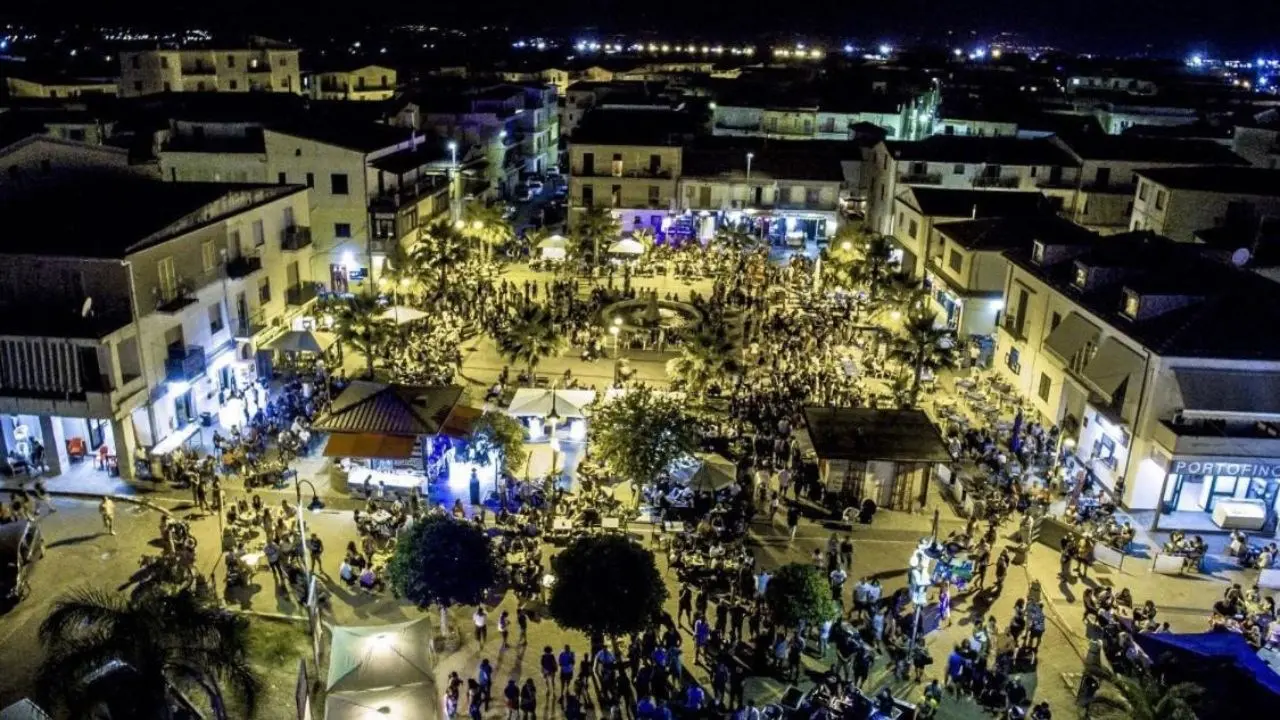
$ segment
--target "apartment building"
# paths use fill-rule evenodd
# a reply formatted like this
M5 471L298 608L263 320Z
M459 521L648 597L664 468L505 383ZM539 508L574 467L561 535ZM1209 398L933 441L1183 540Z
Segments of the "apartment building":
M864 172L869 177L866 220L874 231L891 235L896 233L897 197L906 188L915 186L992 191L1041 191L1059 206L1065 205L1079 173L1080 162L1057 141L1051 138L967 137L936 135L919 141L909 142L887 140L878 144L870 154Z
M717 136L736 137L757 137L781 140L836 140L853 138L856 125L869 124L881 129L886 137L902 140L920 139L931 133L939 99L936 88L925 91L891 94L883 91L862 93L830 92L823 88L808 89L804 87L792 89L748 81L726 86L714 95L712 133Z
M932 225L924 280L940 319L960 336L978 340L984 348L993 350L997 324L1004 308L1004 292L1008 266L1005 252L1029 247L1036 238L1051 244L1071 243L1094 237L1089 231L1059 216L1047 212L1017 217L998 217L937 222Z
M1029 248L1008 252L1010 267L1005 289L1006 310L998 332L997 370L1027 396L1046 420L1064 428L1064 447L1074 454L1083 470L1135 512L1135 517L1158 528L1215 531L1232 525L1274 533L1280 473L1280 392L1280 344L1273 333L1257 331L1280 323L1280 286L1245 270L1217 261L1200 246L1175 242L1146 231L1099 238L1035 240Z
M161 139L159 155L162 177L175 182L228 182L294 184L309 188L311 229L310 236L315 245L313 275L334 291L345 292L378 275L389 245L400 238L383 223L374 225L371 213L376 201L388 192L390 175L374 166L379 160L421 145L425 139L411 130L373 123L355 123L317 116L264 126L258 122L174 121ZM436 162L443 174L443 142L424 163ZM397 165L401 175L409 172Z
M894 246L893 261L900 266L903 273L912 278L926 278L926 261L935 254L930 245L936 224L966 219L1029 217L1053 212L1053 206L1042 193L1034 191L1000 191L954 189L926 186L907 186L895 200L895 213L892 224L893 230L889 237Z
M397 71L393 68L373 64L349 68L322 70L302 75L302 84L305 94L316 100L349 101L384 101L394 97L397 87Z
M1215 228L1256 228L1265 220L1280 216L1280 170L1240 166L1216 166L1212 167L1175 167L1142 170L1136 173L1138 179L1130 225L1131 230L1149 230L1182 242L1193 242L1197 231Z
M839 152L832 152L833 143L772 143L739 141L731 146L724 143L700 142L685 150L678 187L679 202L677 209L684 214L674 225L690 225L691 236L703 241L711 239L719 228L729 226L758 236L775 245L823 242L836 234L840 217L840 192L845 180ZM857 154L857 146L845 150Z
M59 99L78 98L84 96L114 96L118 94L118 85L115 78L40 77L36 76L21 77L10 75L4 79L9 98L16 99Z
M682 172L683 145L693 135L694 123L686 114L674 111L596 110L589 114L577 128L569 145L569 226L573 226L586 209L594 207L609 207L625 231L644 226L663 237L669 223L668 217L678 207L677 182Z
M178 447L199 429L202 412L233 424L242 422L242 409L223 399L225 389L243 387L255 377L257 353L275 332L283 332L301 313L295 289L310 285L309 246L296 241L306 235L309 208L305 187L165 182L90 174L64 175L62 183L42 185L4 201L4 217L13 232L0 264L0 431L3 454L29 452L31 438L41 441L54 474L70 469L75 455L93 454L105 443L108 453L119 457L120 474L131 477L136 448L147 447L157 455ZM92 462L77 465L88 473Z
M119 96L124 97L173 92L268 92L301 93L303 89L300 79L299 50L287 44L261 37L251 37L242 45L220 47L196 47L168 48L120 53L121 75L119 85Z
M1052 190L1057 191L1071 189L1063 208L1075 222L1100 232L1118 232L1130 229L1138 173L1148 169L1245 165L1247 161L1220 144L1206 140L1174 140L1152 137L1083 134L1059 141L1080 162L1080 171L1076 174L1074 189L1068 181Z

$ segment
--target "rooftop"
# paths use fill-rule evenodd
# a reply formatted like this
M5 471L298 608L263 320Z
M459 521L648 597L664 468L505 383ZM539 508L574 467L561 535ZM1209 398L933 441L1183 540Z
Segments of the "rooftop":
M429 387L381 383L358 380L351 383L333 402L328 412L316 420L316 428L329 432L362 433L403 436L435 435L443 429L455 407L462 398L463 388L456 386Z
M1069 148L1085 160L1169 163L1182 163L1194 165L1247 165L1248 162L1221 144L1204 139L1175 139L1129 135L1090 135L1075 137L1065 142Z
M786 144L775 143L752 149L751 172L753 178L766 179L806 180L826 182L841 182L844 178L839 155L829 153L820 148L807 148L808 143L796 143ZM687 149L682 156L682 175L689 177L745 177L747 167L746 150L719 148L715 149ZM856 145L853 149L856 157Z
M639 146L679 146L696 131L696 120L684 112L669 110L649 110L595 109L586 113L572 135L572 142L580 144L624 145Z
M6 238L0 246L0 254L20 254L123 259L127 255L220 218L228 217L251 207L306 189L295 186L211 183L172 183L85 171L63 181L34 188L17 194L0 206L0 216L6 217Z
M807 407L804 411L805 424L818 458L830 460L918 462L950 462L951 458L938 430L923 411L914 409L903 410L891 409Z
M968 217L972 219L1039 215L1047 212L1046 198L1040 193L1033 191L1013 191L948 189L920 186L912 186L899 198L928 217L957 218Z
M1190 167L1140 169L1139 174L1157 184L1171 189L1259 196L1280 196L1280 170L1262 168L1232 166Z
M345 122L337 121L333 118L301 117L291 122L271 126L272 131L307 139L361 153L371 153L406 142L415 134L412 130L373 122Z
M1027 166L1067 166L1074 167L1080 165L1073 156L1049 138L1021 139L1010 137L973 137L936 135L919 141L886 141L885 144L894 158L900 161L920 161L946 163Z
M1043 281L1119 331L1161 356L1192 357L1245 360L1280 360L1280 335L1257 330L1280 325L1280 285L1252 272L1217 261L1215 251L1202 245L1176 242L1148 232L1133 232L1097 238L1085 252L1047 266L1031 263L1030 248L1021 248L1004 253L1014 265ZM1130 288L1142 294L1185 296L1186 304L1142 320L1133 320L1121 314L1123 289ZM1104 267L1118 271L1118 278L1082 290L1074 284L1076 263L1092 267Z
M942 236L964 248L973 251L1001 251L1030 246L1033 240L1041 240L1049 244L1072 244L1091 241L1096 238L1096 234L1057 215L1047 214L1029 217L999 218L1001 217L938 223L933 228Z
M403 174L429 164L441 162L450 157L446 147L442 142L434 142L428 141L420 143L411 149L407 148L394 152L371 161L369 165L378 170L397 175Z

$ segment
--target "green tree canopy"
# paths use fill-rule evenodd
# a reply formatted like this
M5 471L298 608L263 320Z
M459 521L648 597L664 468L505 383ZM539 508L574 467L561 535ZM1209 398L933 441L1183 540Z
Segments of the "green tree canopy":
M347 296L330 295L324 298L318 306L318 312L333 316L335 332L345 347L353 347L366 357L368 376L373 377L375 359L382 357L391 335L391 325L377 318L382 309L375 297L365 294Z
M687 337L680 347L680 355L671 362L671 370L693 393L700 393L713 383L719 380L727 385L740 370L739 350L730 339L723 325L715 326L705 323L698 330Z
M650 551L623 535L598 535L579 537L553 560L556 582L552 589L548 612L558 624L590 634L600 633L611 637L642 631L660 612L667 597L667 590Z
M838 616L839 610L832 596L829 581L813 565L806 563L792 563L779 568L766 587L765 601L776 623L783 627L796 627L803 621L813 625Z
M565 345L565 340L560 334L545 306L534 303L526 303L513 318L497 331L496 344L501 355L512 363L523 364L532 372L542 359L559 353Z
M514 476L525 461L524 436L524 428L517 420L501 412L488 411L484 413L472 427L468 442L463 446L460 455L465 461L478 464L500 463L502 473Z
M611 242L619 236L620 230L619 223L610 210L602 206L594 206L587 209L575 222L570 238L573 242L573 254L579 258L585 255L587 249L591 249L591 261L598 264L602 258L601 246Z
M621 397L606 403L593 415L590 425L591 447L597 459L615 473L637 484L650 483L660 478L676 460L697 450L700 439L697 422L685 409L682 403L668 396L656 394L647 386L630 389Z
M95 707L106 703L115 718L171 719L173 688L203 694L219 720L235 714L252 717L263 685L248 661L248 624L245 619L217 608L200 604L189 591L173 595L146 594L132 600L115 593L83 588L58 599L39 628L38 636L46 651L35 680L40 698L66 707L70 717L91 717ZM89 683L85 679L113 666L118 668ZM235 713L228 713L227 697L238 703Z
M472 202L467 205L464 214L462 234L481 243L484 249L486 258L491 256L493 249L507 245L514 239L515 233L509 221L503 216L502 207L496 204L488 205L478 202Z
M434 284L438 295L443 296L447 294L449 289L449 273L457 271L471 256L469 239L463 235L457 227L446 220L442 219L422 228L420 241L409 250L409 260L412 267L417 268L423 275L424 284L429 285Z
M497 580L498 569L488 539L482 530L473 524L448 517L432 516L414 524L400 536L388 568L391 583L396 592L423 609L438 604L443 610L458 604L478 605Z
M913 406L918 404L922 377L926 371L933 372L955 365L957 353L956 340L951 329L935 327L936 313L920 312L908 317L903 335L896 337L890 350L889 357L901 363L910 373L910 383L908 393L908 403Z

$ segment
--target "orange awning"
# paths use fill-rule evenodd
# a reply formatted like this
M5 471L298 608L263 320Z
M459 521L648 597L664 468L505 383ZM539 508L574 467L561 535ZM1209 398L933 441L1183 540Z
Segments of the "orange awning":
M331 433L324 450L324 455L328 457L343 457L393 459L407 459L412 457L417 438L410 436L386 435L366 433Z

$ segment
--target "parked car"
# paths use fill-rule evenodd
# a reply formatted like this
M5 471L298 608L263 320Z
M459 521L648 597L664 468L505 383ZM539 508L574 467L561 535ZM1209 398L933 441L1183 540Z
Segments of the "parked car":
M45 544L39 525L29 520L18 520L0 526L0 598L12 602L21 601L30 591L29 575L32 562L44 556Z

